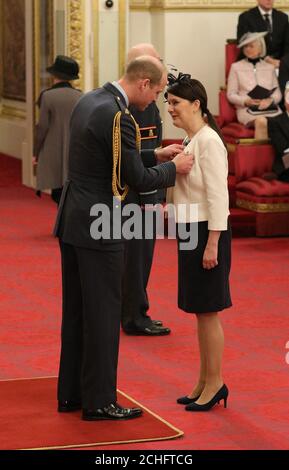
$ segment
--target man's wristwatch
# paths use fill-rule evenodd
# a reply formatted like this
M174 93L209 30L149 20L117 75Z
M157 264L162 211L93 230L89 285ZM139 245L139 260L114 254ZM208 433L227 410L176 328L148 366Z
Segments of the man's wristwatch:
M157 151L163 147L161 146L158 147L154 149L154 154L157 159Z

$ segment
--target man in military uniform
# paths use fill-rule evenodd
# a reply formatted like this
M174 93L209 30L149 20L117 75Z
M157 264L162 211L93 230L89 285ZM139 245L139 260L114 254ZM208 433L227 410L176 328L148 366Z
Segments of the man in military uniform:
M69 412L82 408L82 419L91 421L104 419L119 420L134 418L140 416L142 412L139 408L124 408L117 404L116 387L121 309L121 285L124 263L124 241L114 233L115 225L113 221L114 212L125 198L129 186L138 193L174 185L176 173L189 173L194 160L191 155L179 154L172 161L147 169L143 165L138 148L139 139L138 128L127 108L130 103L142 110L155 99L167 83L166 71L157 59L143 55L128 65L125 75L118 82L108 83L101 88L86 94L78 102L71 116L68 181L64 187L54 233L60 238L62 265L63 304L60 365L58 387L58 412ZM105 232L92 230L100 207L107 209L103 223L112 229L109 235Z
M122 313L121 320L123 330L128 334L133 335L138 335L155 336L166 335L170 333L170 329L163 326L161 320L153 320L146 314L149 308L149 304L147 292L147 287L152 265L155 242L155 228L151 238L133 239L126 241L125 248L125 268L123 282ZM150 167L156 165L158 160L171 158L176 154L182 151L183 147L177 144L170 145L164 149L161 148L162 136L162 123L156 102L152 102L145 110L141 111L131 104L130 109L131 112L140 127L141 137L141 156L145 167ZM145 228L145 204L156 204L161 201L162 192L157 190L146 192L137 193L131 190L128 195L128 200L142 206L143 226ZM142 55L148 55L156 58L160 60L157 52L152 44L142 43L131 48L128 54L127 63Z

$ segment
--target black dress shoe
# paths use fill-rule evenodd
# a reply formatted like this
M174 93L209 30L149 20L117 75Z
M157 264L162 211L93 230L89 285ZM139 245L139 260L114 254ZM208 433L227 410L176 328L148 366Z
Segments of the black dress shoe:
M153 325L158 326L163 326L163 322L159 320L151 320Z
M87 409L83 409L82 419L87 421L108 420L121 420L132 419L138 417L142 415L142 410L139 408L122 408L119 404L115 403L108 404L108 406L94 410Z
M82 407L80 402L68 401L69 400L61 402L62 401L58 401L58 412L71 412L76 411L81 409Z
M133 329L135 330L128 329L124 330L126 334L131 335L140 336L138 335L145 336L159 336L166 335L170 334L171 330L169 328L165 327L159 327L154 325L150 325L152 326L140 329Z
M179 404L186 405L190 404L194 402L198 399L200 395L197 396L193 398L187 397L189 396L184 396L177 399L177 403Z

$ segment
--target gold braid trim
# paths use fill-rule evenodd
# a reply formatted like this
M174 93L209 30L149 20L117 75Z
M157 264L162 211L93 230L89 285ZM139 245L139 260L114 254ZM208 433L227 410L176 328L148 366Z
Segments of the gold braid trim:
M141 134L139 126L133 116L134 115L130 115L134 123L136 131L136 146L139 152L140 152L141 148Z
M112 181L112 187L113 195L121 201L123 201L128 194L129 188L126 184L123 187L121 184L121 127L120 123L122 112L120 111L116 113L114 118L113 125L112 139L113 155ZM135 125L136 133L136 144L138 151L140 151L141 145L141 137L139 127L132 115L130 115Z

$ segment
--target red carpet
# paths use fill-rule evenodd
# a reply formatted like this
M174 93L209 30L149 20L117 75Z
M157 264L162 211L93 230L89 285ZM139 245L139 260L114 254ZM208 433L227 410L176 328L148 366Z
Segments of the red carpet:
M0 155L0 187L14 186L21 186L21 160L1 154Z
M121 448L130 449L288 449L289 409L289 366L286 362L286 344L289 340L289 299L288 290L289 268L289 238L260 239L252 238L235 238L233 242L233 260L231 276L233 307L221 314L225 332L226 343L223 372L226 383L230 390L227 409L217 405L211 412L197 414L185 412L175 401L176 397L189 393L198 373L198 365L195 318L176 309L176 281L177 277L176 246L174 240L158 240L149 290L152 317L161 320L173 330L171 335L157 338L121 336L121 344L118 387L185 433L182 438L168 441L106 446L105 450ZM2 378L50 376L57 374L58 366L61 301L60 265L57 242L50 236L57 209L48 196L37 199L33 191L20 186L0 188L0 357Z
M144 410L143 416L132 420L116 422L110 421L86 422L80 419L81 412L65 413L56 413L56 392L57 382L56 378L41 378L39 379L32 379L0 381L0 402L5 405L0 408L0 450L7 449L34 449L80 447L89 447L99 445L106 445L110 443L118 444L175 438L181 436L182 432L165 422L148 410ZM124 406L140 406L119 391L118 398Z

